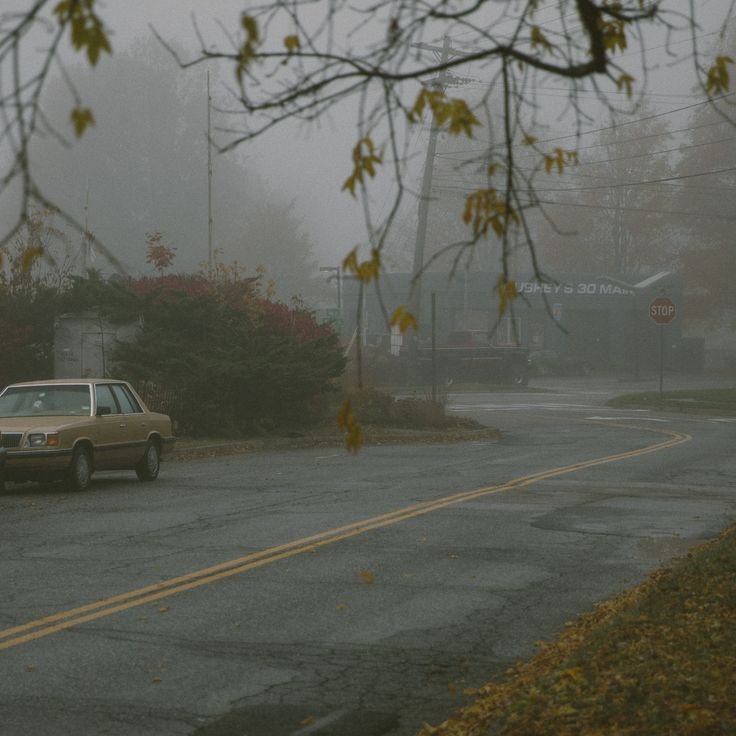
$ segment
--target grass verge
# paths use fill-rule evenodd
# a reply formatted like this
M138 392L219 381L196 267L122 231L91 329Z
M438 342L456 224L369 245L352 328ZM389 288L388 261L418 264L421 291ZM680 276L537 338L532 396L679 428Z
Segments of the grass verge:
M448 443L468 441L497 441L501 432L470 419L446 413L445 401L432 401L428 398L416 397L396 398L386 392L370 388L330 397L330 401L323 407L321 420L296 427L284 427L255 436L231 437L178 437L173 459L189 459L257 451L272 451L316 447L337 447L344 444L346 438L335 422L342 399L348 397L363 431L365 445L425 443Z
M736 416L736 389L711 389L667 391L660 393L656 391L643 392L621 395L608 401L609 406L619 408L642 408L668 412L700 413L718 416Z
M501 682L491 683L474 692L475 700L455 717L437 727L425 726L419 736L637 736L724 736L736 733L736 526L725 531L717 540L692 550L668 568L655 572L646 582L582 616L534 658L509 670Z

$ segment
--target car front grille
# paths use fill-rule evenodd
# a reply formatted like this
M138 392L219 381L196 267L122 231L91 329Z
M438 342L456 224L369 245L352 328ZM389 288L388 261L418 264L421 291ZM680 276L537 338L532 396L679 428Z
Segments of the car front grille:
M22 433L3 433L0 436L0 446L7 449L12 448L16 448L20 445L22 437Z

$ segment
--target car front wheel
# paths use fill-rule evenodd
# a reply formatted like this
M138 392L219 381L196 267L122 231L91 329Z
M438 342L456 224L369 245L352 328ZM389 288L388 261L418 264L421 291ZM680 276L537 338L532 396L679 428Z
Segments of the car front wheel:
M156 444L149 441L146 447L143 457L136 467L136 473L139 480L144 481L153 481L158 477L160 468L160 456L158 448Z
M83 447L79 447L74 450L71 464L67 474L67 484L71 491L86 491L89 487L91 482L92 468L91 457L89 451Z

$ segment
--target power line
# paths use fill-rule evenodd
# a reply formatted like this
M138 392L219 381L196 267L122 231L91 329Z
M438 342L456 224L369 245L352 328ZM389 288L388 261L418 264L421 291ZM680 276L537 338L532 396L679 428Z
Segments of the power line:
M593 160L591 161L578 161L575 167L587 165L592 165L644 158L667 153L678 152L708 145L713 145L736 140L736 136L732 136L727 138L687 145L680 146L673 148L614 158ZM523 169L519 168L519 170L533 171L533 169ZM632 140L641 140L639 139L629 139Z
M638 212L656 214L674 215L686 217L704 217L713 220L720 220L728 222L736 222L736 217L731 217L717 214L713 214L698 212L690 212L679 210L665 210L646 208L627 207L629 206L620 207L603 205L596 205L573 202L563 202L548 200L537 200L534 202L529 201L521 203L527 205L538 204L567 207L579 207L577 208L630 212ZM447 187L438 187L436 188L451 191L465 192L464 189L457 187Z
M712 126L729 124L729 121L723 120L717 121L679 129L669 130L665 133L658 133L641 136L634 138L620 139L606 143L599 143L577 148L577 152L603 147L608 147L614 145L620 145L632 142L638 142L644 140L677 134L683 132L688 132ZM437 154L438 157L450 160L456 160L462 162L468 162L470 159L458 157L454 158L458 153L463 153L463 151L455 151L451 152L442 152ZM531 153L526 155L516 157L516 160L534 157L538 158L539 154L535 153ZM483 149L484 153L488 149Z
M571 138L579 138L584 135L588 135L616 129L673 114L707 104L711 104L715 101L732 97L736 94L732 92L702 101L663 112L650 115L632 120L627 120L617 124L570 134L564 135L536 141L535 145L564 140ZM454 153L477 153L488 152L488 148L481 149L465 149ZM525 145L520 143L518 144L513 144L513 148L529 148Z
M602 205L594 205L579 203L567 203L544 200L538 200L540 204L556 206L571 207L576 207L590 209L601 209L626 212L638 212L654 214L658 214L675 215L687 217L704 217L711 220L720 220L728 222L736 222L736 218L722 215L697 212L687 212L679 210L664 210L644 208L626 207L614 207Z
M629 182L625 182L603 185L594 185L586 187L552 188L535 188L535 191L562 191L566 192L577 191L586 191L637 186L648 186L648 185L699 177L707 176L736 171L736 166L733 166L711 171L680 175L649 180Z

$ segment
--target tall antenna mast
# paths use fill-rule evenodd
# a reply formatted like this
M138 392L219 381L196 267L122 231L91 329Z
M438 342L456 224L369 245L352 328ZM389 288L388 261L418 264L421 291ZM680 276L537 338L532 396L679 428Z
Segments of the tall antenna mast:
M212 206L212 172L211 149L211 107L210 84L210 75L208 69L207 74L207 156L208 178L208 276L211 280L213 273L212 225L213 227Z
M89 196L90 182L88 178L84 210L85 215L84 230L84 235L82 247L82 277L86 276L88 265L88 258L90 247L89 218Z

